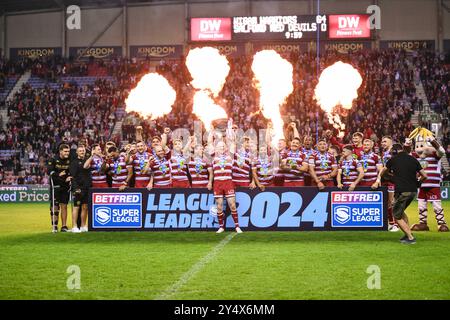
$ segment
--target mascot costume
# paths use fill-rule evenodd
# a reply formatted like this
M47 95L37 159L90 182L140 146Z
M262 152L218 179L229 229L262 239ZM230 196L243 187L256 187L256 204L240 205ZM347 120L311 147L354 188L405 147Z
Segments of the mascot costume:
M414 224L410 229L414 231L428 231L429 229L427 222L427 205L429 201L432 205L438 226L438 232L448 232L449 230L444 218L444 212L441 201L440 184L442 182L441 171L441 163L440 159L445 155L445 150L439 144L434 137L432 132L424 128L418 127L410 134L407 144L411 145L413 138L415 141L414 151L410 154L417 159L420 163L427 175L427 179L423 181L419 189L418 194L419 223Z

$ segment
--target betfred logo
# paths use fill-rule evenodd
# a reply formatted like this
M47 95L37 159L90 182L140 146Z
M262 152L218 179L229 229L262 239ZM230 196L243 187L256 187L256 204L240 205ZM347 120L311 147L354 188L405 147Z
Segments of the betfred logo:
M94 193L93 196L93 203L96 204L115 204L126 203L130 204L135 203L139 203L141 198L141 194L137 193L133 194L134 193L123 194L125 193L118 193L104 194Z
M371 38L370 29L368 21L369 17L368 15L329 15L329 38L334 39L340 39L367 38Z
M231 18L191 18L191 41L222 41L231 40Z

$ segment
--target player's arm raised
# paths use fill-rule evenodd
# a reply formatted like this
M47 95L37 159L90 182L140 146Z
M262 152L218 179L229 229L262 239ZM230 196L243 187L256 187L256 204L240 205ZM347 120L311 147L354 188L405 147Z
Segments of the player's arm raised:
M167 127L165 128L164 129L163 134L161 136L161 147L162 145L163 149L165 149L168 143L168 135L170 134L171 130L171 129Z
M431 143L431 145L435 148L438 159L439 158L443 157L445 154L445 150L438 142L434 137L430 138L427 138L427 141Z

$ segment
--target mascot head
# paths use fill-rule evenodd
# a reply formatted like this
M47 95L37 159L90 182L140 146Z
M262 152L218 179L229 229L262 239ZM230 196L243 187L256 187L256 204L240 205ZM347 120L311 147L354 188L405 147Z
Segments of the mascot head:
M431 155L432 153L436 151L429 141L431 137L432 139L432 133L430 137L430 135L425 135L421 133L415 137L415 145L414 149L417 154L421 157L426 157L427 155Z

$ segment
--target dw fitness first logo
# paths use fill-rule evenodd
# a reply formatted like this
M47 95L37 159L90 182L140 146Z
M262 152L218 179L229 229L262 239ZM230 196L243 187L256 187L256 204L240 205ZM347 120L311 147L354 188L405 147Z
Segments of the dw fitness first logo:
M92 193L93 213L93 219L92 228L142 228L142 195L139 193Z
M352 192L332 192L331 199L332 221L332 227L383 227L383 195L381 191L374 192L362 191L356 191Z

